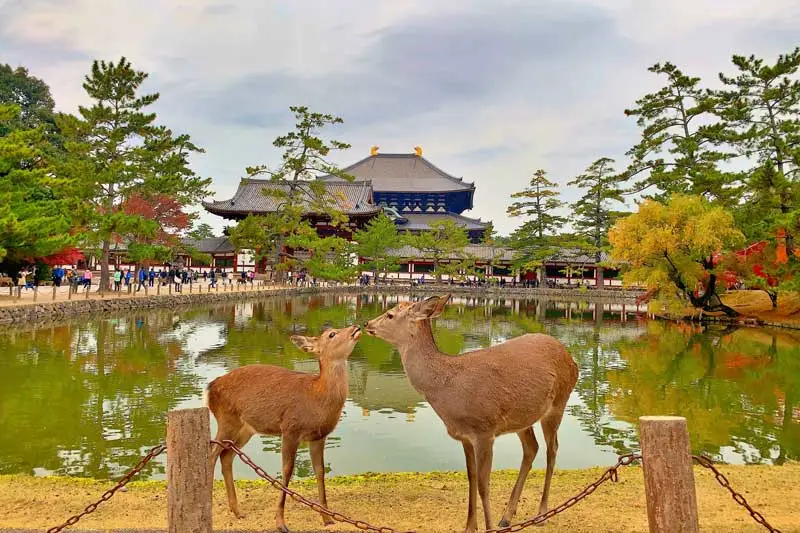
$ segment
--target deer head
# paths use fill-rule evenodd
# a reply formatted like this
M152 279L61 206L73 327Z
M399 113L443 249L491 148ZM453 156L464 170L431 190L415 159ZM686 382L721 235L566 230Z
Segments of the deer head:
M346 360L352 352L357 342L361 335L361 328L357 325L353 325L346 328L338 329L329 329L324 331L317 337L311 337L296 335L291 337L292 342L299 348L316 356L321 359L334 360Z
M396 346L403 344L417 336L422 322L438 317L442 311L452 295L448 294L443 296L434 296L415 303L403 302L370 321L365 326L367 333L387 341Z

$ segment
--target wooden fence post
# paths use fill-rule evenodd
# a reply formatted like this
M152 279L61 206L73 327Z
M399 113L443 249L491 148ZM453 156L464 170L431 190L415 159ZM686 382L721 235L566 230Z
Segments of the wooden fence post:
M640 436L649 528L650 533L695 533L699 531L695 486L688 430L685 418L672 416L640 416Z
M210 469L210 433L209 412L207 408L201 408L176 410L168 412L167 435L168 523L168 533L212 533L212 473Z

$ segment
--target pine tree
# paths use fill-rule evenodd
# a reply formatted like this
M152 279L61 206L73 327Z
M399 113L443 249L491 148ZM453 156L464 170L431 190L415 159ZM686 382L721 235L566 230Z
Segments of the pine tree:
M326 175L335 176L351 182L354 178L327 160L332 151L349 149L350 145L336 140L326 140L318 135L319 129L343 123L342 119L333 115L313 112L304 106L293 106L289 109L295 116L295 130L275 139L273 146L283 150L281 165L273 169L263 164L245 169L249 177L265 175L282 187L265 188L262 193L275 199L278 209L267 215L250 217L230 232L234 242L259 250L258 257L264 258L278 270L287 270L293 268L303 268L308 260L289 251L286 246L290 239L295 246L305 248L328 249L330 253L346 253L337 241L321 242L304 216L308 211L324 215L335 228L347 222L347 216L340 208L336 198L326 193L325 182L316 178Z
M555 252L557 248L554 237L567 222L567 218L554 213L566 204L559 199L559 192L554 190L557 184L547 179L545 170L539 169L534 174L528 187L517 193L512 194L512 198L521 199L508 207L507 211L510 216L527 218L520 227L515 230L510 237L511 246L518 252L517 268L521 270L527 270L541 266L543 259Z
M758 166L750 175L741 208L737 213L741 225L748 237L775 239L778 232L784 230L788 255L794 263L795 236L800 229L797 219L800 177L800 79L796 76L800 70L800 48L780 57L771 65L752 55L748 57L734 55L732 61L739 71L736 76L718 75L727 88L717 93L718 101L717 112L724 122L726 139L744 156L757 161Z
M156 115L148 110L160 98L157 93L139 95L140 88L149 75L136 69L123 57L117 62L95 61L82 86L94 102L91 107L79 107L79 117L61 116L59 123L68 138L67 147L70 155L60 171L76 178L77 187L76 194L87 201L82 214L89 244L99 243L101 268L100 291L108 287L110 252L113 242L128 241L138 247L137 256L149 249L154 257L164 251L162 246L153 246L151 239L157 232L159 226L142 214L123 209L125 202L135 196L145 199L170 197L183 206L196 202L207 194L210 180L197 177L189 167L188 157L193 153L202 152L186 135L174 136L169 129L156 125Z
M598 271L597 287L603 289L603 267L599 265L602 259L602 252L609 248L608 237L608 232L618 216L618 212L611 209L609 202L623 202L622 189L614 169L614 160L606 157L597 160L588 167L585 172L567 184L586 190L583 197L572 204L573 212L573 226L577 234L585 239L588 244L587 249L594 256Z
M734 203L738 195L737 175L720 170L719 164L733 155L721 148L723 124L716 120L713 114L716 100L713 94L700 87L700 78L688 76L670 62L662 64L658 63L649 68L650 72L666 76L667 84L657 92L648 94L636 101L636 107L624 110L626 115L637 118L637 124L642 130L642 139L626 153L633 160L624 174L625 179L637 178L631 192L642 192L652 188L658 191L650 196L661 199L675 193L701 195L707 199Z

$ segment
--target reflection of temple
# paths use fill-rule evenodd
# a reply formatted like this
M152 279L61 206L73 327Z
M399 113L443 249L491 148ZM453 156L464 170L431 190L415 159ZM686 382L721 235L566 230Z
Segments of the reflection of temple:
M358 361L350 361L348 368L349 374L349 398L357 405L362 408L362 414L368 416L371 411L389 411L409 414L415 412L418 406L424 402L423 398L411 385L404 373L390 374L380 372L370 371L366 363ZM298 371L309 372L317 372L319 367L315 360L303 360L293 362L293 368Z

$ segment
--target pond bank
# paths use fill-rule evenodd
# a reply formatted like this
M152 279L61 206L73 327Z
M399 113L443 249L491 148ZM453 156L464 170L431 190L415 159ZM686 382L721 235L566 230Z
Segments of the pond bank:
M436 473L370 474L332 478L327 481L329 503L332 509L372 523L422 532L460 531L466 516L467 483L465 473ZM58 524L96 499L111 486L110 482L76 478L14 476L0 476L0 528L46 528ZM584 501L548 522L545 527L552 531L593 532L644 532L648 530L641 468L634 466L621 470L618 483L607 483ZM782 466L722 466L722 471L755 509L761 512L772 525L786 532L800 530L800 516L795 505L800 499L800 464L789 464ZM161 529L166 527L166 487L163 481L130 482L127 492L119 493L76 526L81 529L143 528ZM237 520L228 512L222 482L215 482L213 508L215 528L240 531L273 530L277 491L260 481L237 481L240 503L248 518ZM763 531L714 479L707 470L696 467L695 471L701 531L750 532ZM593 468L584 470L555 470L550 500L551 506L559 504L599 477L604 469ZM499 519L516 477L516 471L493 472L491 485L493 516ZM286 515L289 527L296 531L322 530L320 516L288 499ZM537 511L544 471L532 470L523 494L516 519L532 516ZM291 483L292 487L313 498L317 497L314 481L306 479ZM338 524L325 530L353 530Z
M102 298L93 292L88 299L81 292L68 301L63 295L55 301L38 303L28 302L17 304L12 301L5 301L0 307L0 325L43 322L63 319L81 315L92 315L161 308L179 308L192 305L243 301L275 296L289 296L338 292L342 293L399 294L426 295L447 292L457 295L485 298L537 298L561 301L582 301L612 303L633 303L639 292L617 290L599 291L582 291L574 289L477 288L453 286L432 286L410 287L400 285L360 287L354 284L335 287L292 287L268 286L244 289L234 286L230 289L211 291L204 289L193 293L150 295L139 296L135 294L120 293L116 296L109 292Z

